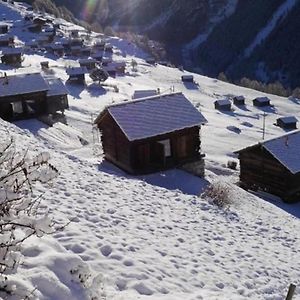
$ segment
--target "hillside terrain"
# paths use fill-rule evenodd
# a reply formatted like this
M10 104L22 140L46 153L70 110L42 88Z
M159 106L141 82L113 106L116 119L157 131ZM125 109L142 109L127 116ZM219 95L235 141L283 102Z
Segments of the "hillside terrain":
M300 86L298 57L299 43L298 17L300 8L300 2L296 0L253 1L249 0L190 0L188 4L179 0L152 1L140 0L131 1L109 0L101 0L88 2L80 0L75 1L65 0L61 1L53 0L58 6L66 6L77 18L82 19L91 24L99 23L102 27L111 26L120 31L131 31L144 34L153 39L158 40L166 44L169 58L175 63L184 65L187 69L206 75L216 77L223 71L232 81L246 77L268 83L278 81L293 89ZM32 4L33 0L29 0Z
M284 299L290 282L300 286L300 204L287 205L274 196L247 192L238 186L239 171L227 168L228 160L238 161L235 151L262 140L264 119L266 124L266 138L273 138L285 132L274 124L278 117L294 114L300 121L299 99L279 97L240 87L198 74L193 74L195 83L183 84L180 76L192 73L161 65L151 65L146 62L147 54L130 42L116 37L104 37L113 47L113 60L126 62L126 74L105 80L106 87L99 85L86 75L86 85L78 85L67 82L66 67L78 66L77 57L69 56L58 57L44 50L26 50L21 68L15 68L0 64L0 75L41 72L40 62L48 60L52 76L62 79L69 91L69 109L64 112L68 125L57 123L51 127L35 119L26 120L9 123L0 119L0 132L2 137L12 136L16 142L18 150L33 153L45 151L51 154L51 163L61 172L49 190L38 186L36 193L44 193L41 205L60 224L71 223L63 230L42 239L30 239L24 244L22 264L18 273L11 275L18 291L23 290L32 292L31 298L42 300L84 300L93 299L131 300L232 299L279 300ZM206 178L196 177L179 169L175 169L142 176L130 176L105 160L99 135L92 124L95 118L109 104L130 101L135 90L158 90L162 93L182 92L209 122L201 128L201 147L206 156ZM18 44L22 45L38 37L37 33L27 32L24 17L28 12L23 5L0 2L1 18L11 25L11 33L17 37ZM201 194L213 182L220 182L228 187L230 194L230 206L226 209L219 208ZM214 100L227 99L243 94L246 99L246 107L233 107L233 111L223 112L214 109ZM269 96L274 106L264 110L253 106L252 99L260 96ZM74 29L84 30L76 25L62 20L62 35ZM11 300L22 299L15 294L6 297ZM297 287L295 300L300 299L300 291ZM133 58L137 62L136 71L132 67ZM89 38L96 40L96 34L92 33ZM222 6L222 1L214 1L216 5ZM179 5L179 1L173 1L173 5Z

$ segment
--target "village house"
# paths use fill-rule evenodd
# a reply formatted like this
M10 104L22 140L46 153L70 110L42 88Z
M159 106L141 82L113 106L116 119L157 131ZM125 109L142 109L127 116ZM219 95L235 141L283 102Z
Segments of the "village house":
M91 47L87 46L84 45L81 49L81 55L84 57L89 57L91 55L91 51L92 51Z
M258 97L253 100L253 105L257 107L261 107L270 106L270 99L267 97Z
M5 48L2 50L1 59L2 63L10 65L17 66L21 65L23 60L23 48Z
M65 86L61 79L54 77L45 77L45 79L49 87L49 89L47 92L47 113L52 114L57 113L55 112L61 111L63 115L65 109L69 109L68 100L68 91Z
M64 55L64 46L60 43L54 43L53 45L53 42L50 46L50 51L55 55L61 57Z
M107 56L103 57L102 58L102 66L107 66L112 63L112 58L110 57L105 57Z
M103 52L95 52L97 53L93 53L92 52L91 57L97 61L99 63L101 63L102 62Z
M151 58L148 58L145 60L148 64L155 65L156 61L155 58L149 57Z
M0 21L0 34L7 34L9 30L9 28L8 24L2 23Z
M25 43L25 48L28 50L34 50L38 49L38 44L36 40L31 40L33 41L29 41Z
M14 45L14 36L10 34L2 34L4 35L0 35L0 47L9 47Z
M65 98L61 100L59 93L55 91L59 88L49 85L45 79L38 73L34 73L32 74L22 74L7 76L6 74L0 78L0 83L1 87L0 92L0 117L5 120L10 121L33 118L55 112L55 111L59 110L61 111L68 107L67 101ZM61 94L65 95L65 91Z
M245 104L245 97L243 96L235 96L234 98L233 96L233 101L234 105L239 106L244 106Z
M129 102L124 102L120 104L108 106L100 113L95 122L102 135L102 142L105 158L124 170L133 174L143 174L180 166L189 166L194 165L193 171L200 175L204 175L204 164L203 157L200 146L201 143L199 134L201 125L207 122L203 116L182 93L172 93L174 94L160 95L141 99Z
M92 58L89 58L85 59L79 59L78 61L80 65L80 67L85 67L88 69L86 70L91 70L96 68L96 63L98 62L94 59Z
M67 68L66 71L67 75L69 75L69 77L68 81L71 82L82 84L85 84L85 74L89 73L86 67L70 67L72 68Z
M224 111L230 111L231 109L231 101L227 99L223 99L219 100L216 100L214 103L215 109L221 110Z
M285 201L289 202L300 201L300 131L295 131L282 136L258 143L254 145L235 152L237 153L240 161L240 180L241 186L247 189L260 190L279 196Z
M194 83L194 79L193 75L182 75L181 78L182 82L185 82Z
M42 61L41 63L40 61L41 68L44 70L49 69L49 61Z
M298 121L296 117L292 116L286 116L288 117L283 117L277 118L276 123L276 125L284 129L289 130L293 129L297 129L297 123Z
M108 53L113 53L113 47L110 43L106 43L104 49L105 52Z

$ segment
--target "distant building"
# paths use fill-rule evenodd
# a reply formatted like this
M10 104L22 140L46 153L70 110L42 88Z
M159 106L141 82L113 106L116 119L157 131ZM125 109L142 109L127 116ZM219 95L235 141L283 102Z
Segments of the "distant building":
M182 75L181 78L182 82L186 82L193 83L194 81L194 76L192 75Z
M23 48L6 48L2 50L1 59L2 63L15 66L19 66L22 64L23 58Z
M288 116L286 117L282 117L277 119L276 121L276 125L284 129L296 129L297 127L297 123L298 121L296 117L292 116Z
M289 202L300 201L300 131L296 131L270 140L261 142L249 147L243 149L236 152L239 156L240 164L240 181L242 186L248 189L261 190L276 195Z
M13 35L9 34L2 34L4 35L0 35L0 47L9 47L14 45L14 41L15 37Z
M245 104L245 97L243 96L235 96L234 98L233 96L233 101L234 105L239 106L244 106Z
M270 99L267 97L258 97L253 100L253 105L259 107L261 107L270 106L271 102L270 104Z
M223 99L221 100L216 100L214 103L215 109L226 111L230 111L231 109L231 101L227 99Z
M69 77L68 81L76 83L83 84L85 83L85 74L89 73L86 67L70 67L72 68L67 68L66 71L67 75L69 75Z
M135 90L133 95L132 98L133 99L138 99L147 97L156 96L158 94L158 90Z
M88 69L86 70L91 70L96 68L96 63L98 62L94 59L92 58L89 58L85 59L79 59L78 61L80 65L80 67L85 67Z
M62 111L68 107L67 98L61 99L60 96L65 96L66 91L61 89L58 92L58 85L50 84L38 73L34 73L32 74L21 74L9 76L6 75L0 78L0 117L8 121L12 121L16 120L34 118L56 112L57 111Z
M164 169L190 164L189 169L195 171L197 169L198 174L204 175L204 169L203 156L200 152L200 137L199 133L201 125L207 122L203 116L190 102L182 93L173 93L175 94L162 95L151 97L109 106L100 114L95 121L102 134L102 142L105 158L131 174L140 174L149 173Z
M0 34L4 34L8 33L9 29L9 26L6 24L0 22Z

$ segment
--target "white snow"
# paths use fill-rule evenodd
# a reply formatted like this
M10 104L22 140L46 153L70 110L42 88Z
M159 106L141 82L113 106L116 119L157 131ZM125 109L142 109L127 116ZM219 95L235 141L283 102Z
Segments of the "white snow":
M299 104L291 100L232 85L213 79L193 74L195 80L199 85L184 85L181 81L182 71L159 65L151 66L144 61L146 55L132 44L117 38L107 38L118 51L112 55L114 60L126 60L128 67L133 58L138 62L136 73L128 68L124 76L108 79L104 89L87 78L85 87L68 84L70 109L65 112L68 125L57 124L50 128L35 120L27 120L11 124L0 120L0 136L14 135L20 151L27 149L32 153L48 152L52 163L61 173L50 189L37 186L36 194L45 192L41 205L61 225L72 222L63 230L41 239L30 239L24 244L23 260L18 273L12 277L17 285L28 291L33 291L33 298L42 300L89 299L94 295L101 299L126 300L144 299L151 300L239 299L284 300L290 282L297 285L295 299L299 299L300 273L300 204L285 205L279 199L265 195L260 197L242 190L236 184L239 172L226 168L227 160L237 160L234 151L258 142L262 137L263 115L266 111L266 134L269 139L282 134L282 129L273 125L278 117L293 114L300 119ZM108 105L130 100L134 90L158 90L163 93L172 91L181 92L197 107L208 121L201 129L201 147L206 156L206 179L201 179L177 169L133 178L103 159L99 133L92 125L97 115ZM68 77L64 68L77 61L38 52L34 54L26 53L22 68L16 71L0 64L0 70L11 74L40 72L40 62L47 58L55 76L66 82ZM232 204L228 211L220 209L199 195L211 181L222 181L229 185ZM1 15L6 17L7 22L16 24L11 32L23 43L33 39L36 35L22 31L22 7L0 2ZM246 96L245 107L234 107L234 111L221 112L214 109L214 100L240 95ZM267 95L275 106L261 109L252 105L252 99ZM120 89L118 94L108 86L116 86Z

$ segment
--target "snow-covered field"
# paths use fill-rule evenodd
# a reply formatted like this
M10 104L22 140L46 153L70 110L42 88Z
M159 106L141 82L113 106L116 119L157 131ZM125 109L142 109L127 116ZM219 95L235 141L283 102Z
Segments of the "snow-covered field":
M68 84L70 109L65 112L69 126L58 124L50 128L35 120L20 121L12 124L0 120L0 135L13 135L19 148L34 152L47 151L51 154L51 162L60 170L60 175L49 190L37 186L37 193L46 191L41 205L60 225L72 221L64 230L39 240L33 239L26 241L23 253L24 257L18 275L14 277L17 283L33 291L32 298L46 300L89 299L88 289L97 290L98 299L147 299L151 300L208 299L260 299L283 300L290 283L298 284L298 289L294 299L300 299L300 205L283 205L278 198L270 197L260 198L237 187L238 172L226 168L227 160L236 160L233 151L257 142L262 139L263 111L252 106L252 99L265 94L194 74L197 84L183 85L180 79L183 71L159 65L152 66L145 63L143 53L133 45L116 38L110 38L109 42L117 48L112 58L127 61L127 74L105 82L118 86L119 92L99 87L87 77L87 85L81 87ZM200 179L177 169L145 176L133 177L104 161L98 133L93 129L92 121L106 105L131 99L134 90L158 88L161 92L180 91L201 111L208 121L201 133L202 149L206 156L206 179ZM78 63L73 60L58 59L48 54L26 54L23 68L16 71L0 64L0 70L12 75L16 72L40 72L40 62L47 58L54 75L66 81L65 66ZM283 130L273 125L277 117L293 114L300 119L300 103L268 94L274 106L266 111L266 137L270 138L282 134ZM213 180L225 182L230 186L232 203L228 211L220 209L199 196L205 187ZM0 17L13 24L12 32L23 42L30 40L33 36L22 30L22 10L0 2ZM234 111L225 113L215 110L213 102L229 95L245 95L247 105L243 108L234 107ZM79 274L91 274L82 285L79 281ZM137 71L132 71L130 63L133 58L138 62Z

